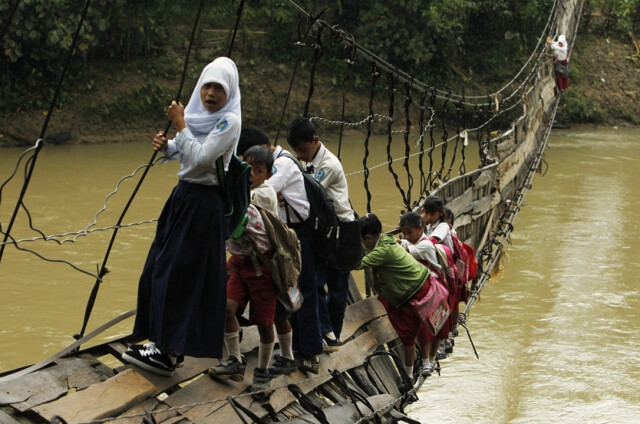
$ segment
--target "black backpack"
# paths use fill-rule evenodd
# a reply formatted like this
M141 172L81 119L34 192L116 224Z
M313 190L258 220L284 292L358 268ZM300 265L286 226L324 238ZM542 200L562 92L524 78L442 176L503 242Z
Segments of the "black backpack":
M228 170L224 173L224 168L222 156L217 159L216 165L219 182L222 189L222 194L224 206L225 230L225 238L231 238L236 239L242 236L248 221L248 217L246 212L250 202L250 183L251 169L250 165L243 161L234 154L231 157Z
M306 192L310 207L309 216L305 222L309 227L311 231L313 248L315 256L324 263L331 261L335 253L336 245L336 240L339 224L332 200L328 196L323 186L310 174L306 172L300 162L292 155L288 153L280 153L285 156L294 161L302 173ZM302 220L300 216L293 208L287 208L287 211L291 209L301 222Z

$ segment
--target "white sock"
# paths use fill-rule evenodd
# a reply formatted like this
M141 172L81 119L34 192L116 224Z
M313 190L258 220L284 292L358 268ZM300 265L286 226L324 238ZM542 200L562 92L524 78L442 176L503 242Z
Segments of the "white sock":
M327 333L324 336L332 340L337 340L337 338L334 333L335 332L331 331Z
M429 357L428 361L429 361L430 364L434 364L435 366L436 362L436 358L434 355L433 357Z
M414 379L413 378L413 366L406 366L405 364L405 369L410 380Z
M239 335L239 331L235 331L237 332L225 333L224 341L228 351L229 357L234 356L238 361L242 361L240 350Z
M258 364L257 368L267 369L272 357L275 342L273 342L266 344L260 343L259 350Z
M278 342L280 347L281 355L289 359L293 360L294 358L292 347L292 330L287 333L283 334L277 334Z

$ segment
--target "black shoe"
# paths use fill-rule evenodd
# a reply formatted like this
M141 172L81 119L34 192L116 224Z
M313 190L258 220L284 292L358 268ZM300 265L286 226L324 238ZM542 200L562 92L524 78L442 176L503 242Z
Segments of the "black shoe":
M242 382L244 379L244 372L246 367L245 363L238 360L235 356L231 356L228 360L224 360L220 362L220 365L213 367L209 368L208 372L212 378L216 378L221 380L225 380L230 379L237 382Z
M326 336L323 336L323 348L326 353L330 353L338 351L340 346L341 346L341 342L337 339L332 339Z
M446 359L448 355L447 354L443 345L441 345L438 349L436 356L437 359L440 360Z
M449 354L453 353L453 344L452 340L454 339L446 339L444 343L446 353Z
M129 350L138 350L147 348L151 344L155 345L155 343L151 342L150 342L143 345L144 344L134 344L129 347ZM184 355L177 355L176 358L175 368L180 368L184 366Z
M309 372L315 374L319 374L319 365L320 367L319 359L315 359L310 356L301 356L298 360L298 367L300 370Z
M150 342L140 348L134 349L129 349L122 354L122 359L141 368L151 372L166 376L170 376L174 374L176 363L176 356L169 354L161 349L154 343Z
M276 359L272 366L268 368L269 373L273 375L288 374L292 373L298 369L298 365L294 359L290 359L280 355L276 355Z
M254 370L253 381L251 388L252 391L264 391L269 390L271 381L273 377L272 376L267 369L263 368L257 368Z

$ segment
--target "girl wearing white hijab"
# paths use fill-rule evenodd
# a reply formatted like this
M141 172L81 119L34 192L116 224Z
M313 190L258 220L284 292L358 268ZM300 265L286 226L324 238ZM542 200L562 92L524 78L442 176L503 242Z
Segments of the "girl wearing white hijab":
M146 345L134 345L121 356L124 360L152 372L169 376L183 363L183 355L218 358L222 356L225 322L226 298L225 241L223 204L216 169L216 160L222 155L225 169L236 148L241 128L241 115L239 81L236 65L230 58L221 57L206 65L186 107L173 101L165 113L177 131L175 138L169 141L160 131L153 139L153 149L164 153L166 159L180 159L179 181L165 205L158 222L155 238L152 244L139 283L136 320L133 333L137 338L150 340Z
M550 37L547 37L547 43L550 47L553 50L556 64L560 64L566 69L568 61L568 47L567 43L566 36L562 34L558 36L558 41L554 42ZM568 70L564 75L560 72L558 72L558 68L556 65L556 74L557 84L560 91L562 91L568 88Z

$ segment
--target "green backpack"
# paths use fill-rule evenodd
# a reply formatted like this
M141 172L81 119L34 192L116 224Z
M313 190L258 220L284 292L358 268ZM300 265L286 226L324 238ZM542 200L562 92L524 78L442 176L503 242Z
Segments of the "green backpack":
M246 212L250 202L250 185L251 169L250 165L243 161L234 154L231 157L228 170L224 172L223 158L219 157L216 161L216 167L220 184L222 188L226 229L225 230L225 238L237 239L241 237L248 222L248 218Z

